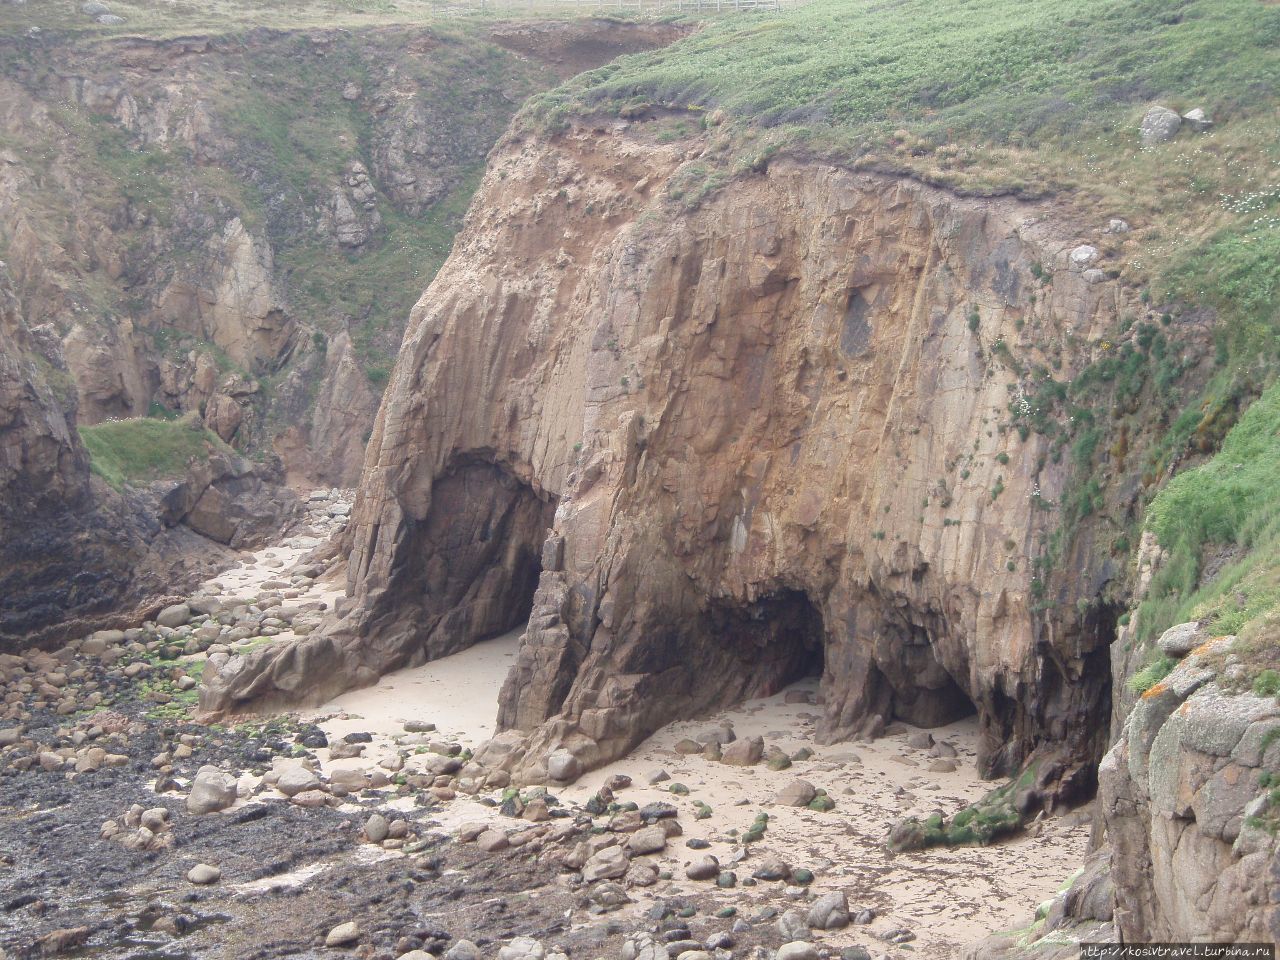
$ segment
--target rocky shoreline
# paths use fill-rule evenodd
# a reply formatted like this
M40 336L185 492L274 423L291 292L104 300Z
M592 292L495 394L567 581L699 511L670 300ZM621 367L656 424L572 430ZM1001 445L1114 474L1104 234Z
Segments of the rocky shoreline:
M129 631L101 631L54 651L0 657L6 696L0 722L0 947L11 957L374 957L526 958L587 957L758 958L951 956L965 930L985 932L1034 908L1031 891L1056 889L1066 864L1084 854L1083 815L1033 825L1034 837L1001 846L895 856L883 847L887 826L902 815L963 806L988 788L973 772L977 732L966 722L931 734L895 725L876 743L819 747L814 741L818 695L812 681L701 721L674 724L616 763L582 778L573 756L551 757L549 786L514 789L502 760L513 739L489 736L499 687L515 653L516 634L409 672L315 711L208 725L191 721L205 664L226 670L256 648L306 634L340 596L341 563L325 559L350 510L350 494L334 490L311 494L305 527L210 579L197 594ZM973 879L1003 873L1029 886Z

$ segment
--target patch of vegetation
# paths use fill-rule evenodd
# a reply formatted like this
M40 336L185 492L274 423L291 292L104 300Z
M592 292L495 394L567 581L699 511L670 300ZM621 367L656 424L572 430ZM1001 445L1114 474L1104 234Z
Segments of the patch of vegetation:
M91 470L116 489L184 475L190 461L206 459L215 452L231 452L229 448L194 417L187 416L177 420L146 418L105 422L79 428L79 433L90 456Z
M923 849L934 846L986 845L1021 828L1024 821L1015 804L1019 793L1034 786L1036 778L1036 766L1030 765L1009 782L987 793L983 798L959 811L948 821L940 812L924 819L908 818L893 826L889 840L889 847L897 852Z
M1273 385L1248 408L1226 437L1219 452L1208 462L1175 476L1150 504L1146 522L1169 555L1156 573L1138 615L1139 638L1146 641L1176 623L1203 618L1213 632L1221 635L1245 633L1251 625L1262 625L1280 606L1280 485L1275 481L1280 469L1280 385ZM1228 560L1207 583L1202 580L1206 561L1214 555Z
M1130 690L1139 695L1146 693L1166 678L1177 665L1178 661L1166 656L1161 656L1134 674L1128 679L1127 684Z

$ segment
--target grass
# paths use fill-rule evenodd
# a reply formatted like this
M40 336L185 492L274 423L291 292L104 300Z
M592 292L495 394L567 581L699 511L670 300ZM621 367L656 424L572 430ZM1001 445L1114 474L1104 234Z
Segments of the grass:
M1146 521L1169 556L1154 577L1138 615L1139 639L1151 639L1175 623L1203 617L1216 635L1238 634L1280 608L1280 486L1275 482L1280 468L1280 385L1273 385L1248 408L1226 437L1219 452L1210 461L1176 476L1151 503ZM1211 579L1204 583L1205 562L1214 555L1230 559Z
M1168 676L1177 665L1178 661L1171 658L1162 656L1153 661L1130 677L1127 682L1129 689L1137 694L1145 694Z
M92 471L116 489L144 484L157 480L183 476L191 460L207 459L214 452L230 451L225 444L192 417L185 417L177 420L143 419L109 421L79 428L80 435L89 453Z

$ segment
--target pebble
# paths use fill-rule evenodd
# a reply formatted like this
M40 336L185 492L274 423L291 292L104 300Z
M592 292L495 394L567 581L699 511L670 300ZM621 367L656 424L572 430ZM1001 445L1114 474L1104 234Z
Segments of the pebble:
M358 924L354 921L348 921L331 929L325 937L325 945L330 947L350 945L358 941L361 934Z
M204 863L199 863L192 867L186 874L188 881L197 885L208 885L218 882L221 878L221 869Z

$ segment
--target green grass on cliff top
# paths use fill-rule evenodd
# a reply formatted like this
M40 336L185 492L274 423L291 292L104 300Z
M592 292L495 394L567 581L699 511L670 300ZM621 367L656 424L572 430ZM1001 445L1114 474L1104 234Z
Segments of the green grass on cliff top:
M1252 0L885 0L818 0L784 15L720 19L693 36L657 52L624 58L590 73L541 98L538 110L545 114L567 113L638 100L677 107L720 108L761 128L782 126L843 131L849 147L869 148L901 125L940 143L960 135L987 143L1032 144L1054 136L1074 137L1128 121L1130 108L1164 98L1203 106L1222 117L1275 98L1280 79L1280 8Z
M192 417L173 420L146 418L112 421L80 427L79 432L90 457L92 471L116 489L184 475L190 461L207 459L213 453L230 449Z

